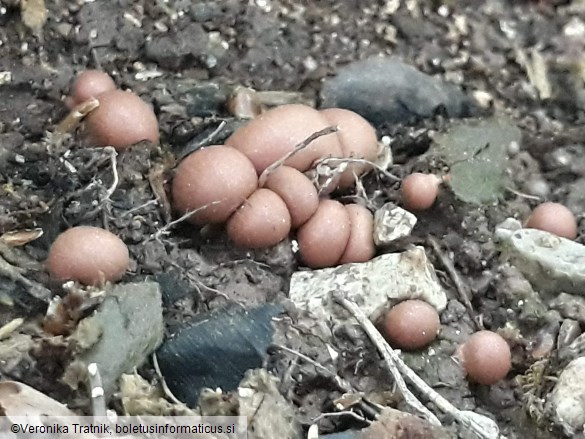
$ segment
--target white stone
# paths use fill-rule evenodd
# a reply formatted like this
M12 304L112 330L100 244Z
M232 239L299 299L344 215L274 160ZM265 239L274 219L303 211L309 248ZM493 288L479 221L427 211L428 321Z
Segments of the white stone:
M548 399L548 403L553 415L554 421L562 427L566 434L572 437L579 432L583 432L585 421L585 381L583 378L585 375L585 357L581 357L572 361L563 371L560 375L553 391Z
M504 228L496 228L495 237L502 251L503 256L525 276L539 293L555 295L563 292L585 296L585 246L578 243L541 230L529 229L512 230Z
M376 320L384 310L396 302L408 299L423 299L440 311L444 309L447 301L445 293L437 278L434 268L428 260L423 247L415 247L402 253L385 254L365 263L348 264L320 270L298 272L294 273L291 280L290 297L298 309L304 311L305 315L314 321L327 322L337 315L336 306L332 299L332 293L340 292L348 299L356 303L372 320Z
M375 212L374 217L374 241L377 246L389 244L396 240L410 235L417 221L416 216L410 212L397 206L392 203L387 203Z

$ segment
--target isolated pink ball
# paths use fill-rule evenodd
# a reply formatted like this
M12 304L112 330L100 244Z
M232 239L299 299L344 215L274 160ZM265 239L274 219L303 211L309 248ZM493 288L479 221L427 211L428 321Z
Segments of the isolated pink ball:
M529 218L526 224L526 228L533 228L549 232L561 237L573 240L577 237L577 224L575 216L568 208L561 204L552 202L545 202L536 207Z
M484 385L492 385L505 378L511 368L511 353L510 348L506 341L498 334L494 332L486 330L482 330L472 334L468 340L459 348L456 355L460 360L466 373L471 380Z
M59 235L51 246L46 264L47 269L51 277L56 280L63 281L74 280L87 285L99 285L107 281L113 282L120 279L128 269L129 263L129 254L128 249L122 240L109 231L97 227L79 226L67 230Z
M441 179L435 175L431 174L413 173L404 178L402 185L402 198L406 208L412 210L425 210L430 208L436 200L438 193Z

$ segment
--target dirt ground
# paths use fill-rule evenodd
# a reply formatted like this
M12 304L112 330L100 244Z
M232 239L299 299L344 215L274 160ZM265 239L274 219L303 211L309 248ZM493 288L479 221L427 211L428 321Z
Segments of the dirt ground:
M348 0L196 1L58 0L47 2L47 14L44 18L38 1L0 0L0 233L42 228L43 236L19 248L18 259L3 247L4 259L21 268L34 284L54 288L41 268L52 240L64 229L81 224L102 226L119 235L129 246L133 264L123 281L155 278L173 292L165 307L165 323L170 334L198 313L222 306L229 300L248 306L285 300L291 275L298 265L287 241L273 249L253 252L232 247L221 230L199 230L183 224L163 229L174 217L165 196L175 163L225 120L228 124L215 140L219 142L238 124L224 106L235 84L265 90L301 92L306 99L318 105L321 80L349 62L380 54L392 55L430 75L449 81L487 104L487 111L507 115L522 131L522 146L509 162L509 189L500 202L479 206L465 205L446 192L434 208L420 217L410 242L428 244L427 236L433 234L472 292L472 306L486 328L508 328L514 352L511 378L491 388L464 384L464 378L441 368L453 367L437 360L433 386L458 407L492 415L509 438L558 437L516 377L526 374L535 362L527 350L547 334L547 319L527 322L499 290L499 264L491 233L496 225L509 216L524 220L540 199L566 203L580 218L578 243L585 243L585 96L584 79L585 29L585 4L581 1L419 1ZM117 157L119 181L109 200L105 197L114 180L111 157L108 151L85 147L81 132L55 142L51 134L68 112L63 102L75 73L88 68L100 68L112 75L119 87L129 88L153 105L160 124L161 145L138 145ZM0 364L0 377L24 382L73 407L87 408L82 396L58 382L68 350L61 341L38 332L35 350L20 366ZM440 117L403 124L378 126L378 137L391 136L396 175L428 167L419 157L431 147L433 133L444 131L450 123ZM347 360L339 374L365 393L378 394L377 400L396 405L389 377L380 371L376 353L348 347ZM38 323L48 305L0 266L0 326L18 317ZM306 428L318 414L328 411L335 391L315 373L312 379L294 384L285 392L298 409L298 417ZM427 249L452 300L442 316L444 331L435 349L449 358L461 332L473 326L432 248ZM365 188L376 206L398 198L398 184L379 175L364 178ZM547 64L550 90L527 72ZM274 372L282 378L291 359L274 353ZM424 375L426 354L407 354L409 364ZM553 361L545 372L554 378L561 366ZM343 425L336 418L322 427L334 431ZM551 390L543 383L538 392ZM144 373L154 375L148 365Z

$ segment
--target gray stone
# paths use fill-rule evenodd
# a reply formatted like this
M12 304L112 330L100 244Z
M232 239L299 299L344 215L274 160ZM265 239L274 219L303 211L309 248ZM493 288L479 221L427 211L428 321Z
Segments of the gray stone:
M563 292L585 296L585 246L576 242L560 237L544 231L533 229L523 229L514 231L500 227L496 229L495 237L504 257L508 259L512 265L519 269L539 293L546 295L556 295Z
M377 246L386 245L391 243L396 240L410 235L412 230L416 224L417 218L414 214L391 203L387 203L374 213L374 240Z
M585 422L585 380L582 379L585 374L585 357L581 357L572 361L563 371L560 375L556 384L547 402L549 408L556 423L561 426L566 434L572 437L578 433L583 433Z
M376 320L386 308L397 302L407 299L423 299L440 311L446 307L446 295L438 280L433 266L428 260L423 247L415 247L402 253L385 254L365 263L348 264L320 270L297 272L291 278L290 299L312 319L322 322L330 321L336 314L332 293L341 292L346 298L355 302L372 320Z
M564 319L560 327L557 342L558 347L559 351L571 345L582 333L580 325L577 321L570 319Z
M83 351L66 369L63 380L74 389L81 382L87 381L87 364L96 363L101 376L104 389L109 394L115 389L116 382L123 373L127 373L140 366L162 341L164 330L161 293L158 283L151 282L119 284L109 291L95 314L81 321L72 337Z
M193 58L198 59L207 55L208 43L208 36L201 24L197 23L191 23L185 27L172 32L154 37L146 43L145 48L146 56L157 63L161 67L176 69Z
M573 295L565 293L560 293L559 295L551 299L549 303L550 307L558 311L562 317L572 319L585 324L585 298L580 296Z
M475 111L475 105L472 100L453 85L445 83L421 72L415 68L392 58L374 57L368 59L354 62L340 69L337 76L325 80L321 93L322 108L339 107L355 111L374 124L406 122L414 118L428 118L433 116L440 108L444 109L449 117L464 117L472 115Z

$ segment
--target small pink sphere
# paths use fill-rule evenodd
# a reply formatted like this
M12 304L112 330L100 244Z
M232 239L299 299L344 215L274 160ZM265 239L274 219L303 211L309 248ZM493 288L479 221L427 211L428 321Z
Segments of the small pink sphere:
M425 210L430 208L434 203L437 197L441 180L440 178L433 174L413 173L405 177L402 183L402 196L404 204L408 209L415 210Z
M386 336L392 344L404 349L413 350L421 348L432 342L438 334L440 329L440 322L439 315L435 308L423 300L416 300L414 299L401 302L390 309L384 319L383 326Z
M460 346L456 355L461 361L465 371L471 380L480 384L487 385L492 385L505 378L511 368L511 353L510 348L505 339L498 334L494 332L486 330L475 332L462 346Z
M533 228L549 232L561 237L573 240L577 237L577 225L576 218L570 210L562 204L551 202L545 202L536 207L529 218L526 224L526 228Z

